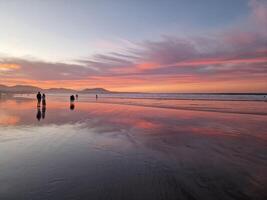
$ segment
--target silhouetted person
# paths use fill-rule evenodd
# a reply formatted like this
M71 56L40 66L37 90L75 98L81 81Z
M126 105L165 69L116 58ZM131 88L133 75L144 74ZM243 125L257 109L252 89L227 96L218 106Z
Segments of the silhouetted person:
M98 99L98 95L96 93L96 101Z
M43 105L42 110L42 119L45 119L46 108L47 107Z
M78 100L78 94L76 94L76 100Z
M70 97L70 101L73 102L75 101L75 99L74 95L71 95Z
M38 92L36 96L37 100L37 106L40 106L40 101L41 103L42 96L40 92Z
M46 106L46 97L44 93L42 96L42 105L45 106Z
M72 101L70 104L70 110L74 110L75 106L75 105Z
M37 112L36 117L38 121L40 121L42 113L41 112L40 107L37 107Z

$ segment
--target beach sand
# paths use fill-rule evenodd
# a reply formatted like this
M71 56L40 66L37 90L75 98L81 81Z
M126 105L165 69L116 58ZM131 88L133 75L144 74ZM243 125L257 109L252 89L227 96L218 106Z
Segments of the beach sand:
M74 109L70 109L70 102L48 97L46 108L37 108L35 99L8 99L0 101L0 199L9 200L48 199L125 199L129 200L134 199L165 199L169 200L176 199L267 199L267 117L265 107L267 102L234 102L234 107L223 101L218 102L212 101L192 101L186 100L177 102L150 100L139 101L133 100L117 100L79 101L74 103Z

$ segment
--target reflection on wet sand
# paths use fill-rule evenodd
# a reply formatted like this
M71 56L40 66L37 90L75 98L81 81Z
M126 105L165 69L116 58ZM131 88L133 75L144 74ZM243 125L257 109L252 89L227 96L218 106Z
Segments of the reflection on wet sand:
M41 108L40 104L38 107L37 105L37 112L36 117L38 121L39 121L42 119L40 118L45 119L46 109L46 105L43 105L41 110Z
M42 109L42 119L45 119L46 110L46 106L43 106Z
M40 121L42 113L41 112L40 106L37 106L37 112L36 117L38 121Z
M75 106L74 102L70 102L70 110L74 110Z
M130 199L219 199L265 199L267 184L267 124L267 116L261 115L237 114L169 109L91 102L76 102L75 112L70 112L70 102L49 101L49 114L45 119L45 110L40 109L41 117L45 120L36 121L39 117L39 110L33 109L37 106L35 101L19 101L9 100L0 105L0 119L5 119L5 123L0 123L0 164L0 182L0 199L18 199L22 197L26 199L89 199Z

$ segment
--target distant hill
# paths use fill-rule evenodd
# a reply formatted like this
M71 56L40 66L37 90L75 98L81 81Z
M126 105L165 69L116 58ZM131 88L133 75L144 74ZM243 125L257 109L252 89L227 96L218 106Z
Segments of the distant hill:
M7 91L8 90L8 86L2 85L0 85L0 91Z
M18 93L34 93L40 91L42 91L42 89L38 87L33 86L23 85L10 86L0 85L0 92Z
M75 90L63 88L52 88L48 89L45 89L44 92L49 93L77 93L77 91Z
M86 89L85 89L79 92L82 93L110 93L112 92L103 88L88 88Z
M38 87L27 85L22 85L10 86L0 85L0 93L21 93L19 94L28 93L37 93L38 91L46 93L67 93L71 94L80 93L99 93L97 94L104 93L110 93L112 92L103 88L88 88L80 91L71 89L63 88L57 88L43 89Z

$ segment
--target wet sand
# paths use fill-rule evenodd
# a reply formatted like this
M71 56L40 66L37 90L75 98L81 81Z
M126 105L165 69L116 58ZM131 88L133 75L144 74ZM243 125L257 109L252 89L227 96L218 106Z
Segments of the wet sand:
M49 99L46 108L37 109L35 100L27 99L8 99L0 102L0 199L90 199L184 199L267 199L267 116L260 111L264 102L252 103L252 106L235 107L234 112L227 112L226 102L216 103L204 102L208 110L194 109L186 105L197 103L193 101L182 102L175 108L164 108L168 103L159 102L146 100L141 104L137 105L130 102L79 101L74 103L74 109L70 110L70 102L54 99ZM246 113L245 108L255 113ZM184 106L187 109L178 109Z

